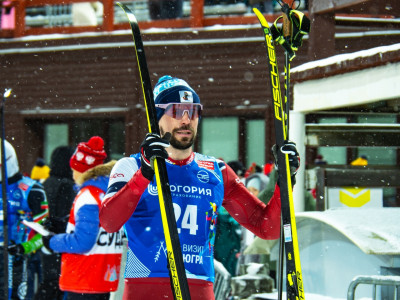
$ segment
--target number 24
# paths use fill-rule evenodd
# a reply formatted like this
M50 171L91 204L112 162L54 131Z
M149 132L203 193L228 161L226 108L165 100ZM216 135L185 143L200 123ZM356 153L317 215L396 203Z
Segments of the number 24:
M197 216L197 205L187 205L184 213L181 220L181 227L180 229L178 226L178 233L180 233L182 228L185 229L189 229L189 233L192 235L196 235L197 229L198 231ZM177 204L173 203L175 217L177 224L178 224L182 211L181 207Z

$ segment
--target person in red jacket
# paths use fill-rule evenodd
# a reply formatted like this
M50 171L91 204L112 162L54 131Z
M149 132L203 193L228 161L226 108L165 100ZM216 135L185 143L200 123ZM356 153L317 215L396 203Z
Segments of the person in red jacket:
M104 149L104 142L101 137L95 136L88 141L80 143L70 160L70 166L73 172L73 178L79 187L79 191L72 206L66 232L62 234L52 234L42 237L44 247L52 251L62 253L61 264L61 274L59 282L60 289L66 292L66 300L109 300L110 292L117 290L119 278L120 264L123 247L123 230L118 230L113 233L107 233L99 224L99 212L101 201L105 194L109 179L109 174L115 161L104 164L106 156Z

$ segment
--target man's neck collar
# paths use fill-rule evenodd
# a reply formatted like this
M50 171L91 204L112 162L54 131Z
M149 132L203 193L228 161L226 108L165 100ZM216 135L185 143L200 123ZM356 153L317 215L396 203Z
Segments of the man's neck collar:
M173 164L176 165L183 166L188 164L192 162L194 158L194 152L190 152L192 153L186 158L182 160L175 160L177 159L168 158L168 161Z

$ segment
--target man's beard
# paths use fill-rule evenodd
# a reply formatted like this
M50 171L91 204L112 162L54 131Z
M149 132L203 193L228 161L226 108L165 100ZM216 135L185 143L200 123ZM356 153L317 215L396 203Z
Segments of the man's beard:
M176 149L183 150L185 150L191 147L194 143L196 136L193 129L188 125L187 126L183 126L179 128L175 129L172 130L170 141L169 140L170 145ZM184 138L180 141L176 139L174 134L178 131L180 131L181 130L189 130L193 133L191 138ZM160 127L160 132L162 137L164 137L166 132L164 131L162 127Z

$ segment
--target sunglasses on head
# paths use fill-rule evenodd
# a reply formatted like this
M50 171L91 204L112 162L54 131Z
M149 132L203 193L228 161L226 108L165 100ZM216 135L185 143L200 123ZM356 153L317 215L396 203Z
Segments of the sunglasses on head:
M195 103L169 103L167 104L156 104L155 106L158 108L164 109L165 111L164 113L173 118L178 119L176 120L181 120L186 112L187 112L190 120L194 120L195 118L200 117L202 109L203 108L201 104Z

